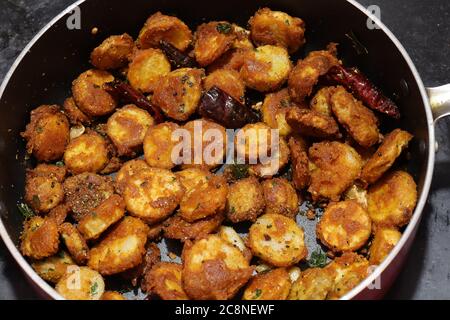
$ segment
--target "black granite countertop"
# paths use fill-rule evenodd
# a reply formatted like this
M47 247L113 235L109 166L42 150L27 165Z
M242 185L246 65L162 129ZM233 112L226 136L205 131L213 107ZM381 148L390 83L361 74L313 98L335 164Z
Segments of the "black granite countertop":
M387 297L391 299L450 299L450 144L450 119L443 119L437 125L436 136L439 146L433 183L424 217L406 265ZM381 19L388 26L404 45L415 63L426 86L434 86L450 83L450 0L359 0L364 6L377 5L381 8ZM0 0L0 80L3 78L16 57L31 38L49 21L74 0ZM0 241L0 299L35 299L37 296L7 251L2 241Z

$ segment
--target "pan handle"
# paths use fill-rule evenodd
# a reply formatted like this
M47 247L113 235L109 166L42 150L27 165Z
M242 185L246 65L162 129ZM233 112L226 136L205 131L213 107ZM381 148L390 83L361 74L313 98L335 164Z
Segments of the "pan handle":
M434 119L435 122L442 118L450 115L450 84L448 84L443 86L431 88L427 88L427 90Z

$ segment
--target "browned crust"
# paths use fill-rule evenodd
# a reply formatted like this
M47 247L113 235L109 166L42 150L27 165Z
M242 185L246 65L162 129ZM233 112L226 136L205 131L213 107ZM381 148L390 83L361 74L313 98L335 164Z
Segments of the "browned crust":
M263 194L263 189L257 178L253 177L243 179L239 180L231 185L228 190L226 211L228 219L234 223L245 221L255 221L257 217L263 213L265 205L265 202Z
M292 180L294 187L298 190L302 190L308 187L310 183L311 179L309 168L309 161L307 151L307 147L305 141L295 137L290 137L288 142L290 150L291 156L292 166L291 164L292 172Z
M85 240L75 226L67 222L60 225L59 228L60 235L70 254L76 262L76 263L80 265L84 265L87 261L89 257L89 248Z
M203 69L184 68L175 70L159 80L155 87L154 94L152 97L152 102L156 105L161 108L165 115L173 119L181 121L186 121L197 109L201 96L202 88L201 84L204 73Z
M25 221L22 235L21 236L21 246L20 248L23 255L35 259L41 259L52 256L58 251L59 243L59 237L58 226L55 220L51 218L44 218L37 216L35 216L30 219Z
M137 45L142 49L153 47L158 49L161 39L168 42L178 49L182 51L186 50L192 41L192 33L186 24L176 17L164 15L159 12L157 12L148 18L144 26L140 32L137 41Z
M82 173L84 174L77 175L67 178L63 185L66 199L66 202L70 208L75 219L79 221L82 217L91 212L91 210L99 205L106 199L110 197L114 193L114 189L112 181L110 177L106 177L91 173Z
M305 42L305 24L303 20L299 18L294 18L284 13L283 17L274 15L272 10L268 8L262 8L257 11L254 16L250 18L249 22L252 40L257 46L269 44L287 48L290 53L297 51Z
M212 63L231 47L235 38L235 34L231 30L231 24L225 21L217 22L216 20L211 22L202 24L198 26L195 35L195 41L194 52L197 62L203 67ZM218 31L219 24L226 24L230 25L230 32L226 34Z
M31 111L30 123L26 126L26 130L21 134L27 141L27 152L34 155L38 161L43 161L47 162L57 160L61 158L67 145L69 142L69 123L66 116L60 112L60 107L56 105L43 105Z
M328 139L339 139L341 136L338 125L335 120L331 117L315 111L311 110L295 108L290 108L286 115L286 120L292 129L294 131L303 135L319 138Z
M92 120L92 119L85 114L79 109L74 100L73 97L69 97L64 101L63 106L63 110L66 115L68 118L71 125L79 125L81 124L86 125L90 125Z
M371 184L377 181L393 164L398 157L407 146L413 137L410 133L400 129L396 129L387 135L386 135L382 144L367 162L362 170L361 178L365 183Z
M198 220L192 223L185 221L181 216L177 214L170 218L166 220L163 224L163 230L165 238L173 239L177 239L182 241L198 239L212 233L217 230L224 220L224 215L220 213L213 216L210 216L204 219Z
M337 87L331 97L331 107L334 114L341 125L346 129L359 145L368 148L378 143L379 139L378 120L374 113L363 105L360 101L356 100L353 96L342 87Z
M286 300L288 296L290 291L291 285L289 274L285 268L277 268L265 273L259 274L252 278L245 290L243 297L244 300Z
M329 50L321 51L313 51L303 60L299 60L298 62L291 72L289 77L288 84L290 95L294 101L301 102L307 97L311 95L313 88L317 83L320 76L326 74L329 70L332 67L339 64L339 62L335 56L335 45L333 45L327 49Z
M232 70L222 69L218 69L208 75L204 80L204 86L205 90L208 90L215 86L221 89L237 100L243 102L244 102L245 86L240 76L239 72Z
M263 192L266 205L265 213L276 214L284 215L289 218L294 219L298 212L299 198L295 190L291 184L287 179L281 178L274 178L262 182Z
M72 88L72 93L76 104L80 110L88 116L94 117L106 115L112 112L117 106L117 104L113 97L101 87L106 83L113 81L114 77L109 72L92 69L81 74L77 79L73 81Z
M144 282L144 286L147 292L155 294L164 300L185 300L189 299L184 290L182 284L182 266L179 264L167 262L159 262L153 266L149 272L145 274Z
M366 244L371 234L372 227L370 218L366 210L359 204L355 201L351 200L335 203L330 203L327 207L316 228L316 233L318 238L322 243L335 252L350 251L356 251Z
M132 52L134 47L134 42L132 37L125 33L121 35L114 35L107 38L97 47L91 52L90 60L92 64L97 68L101 70L116 69L124 67L127 65L129 56Z

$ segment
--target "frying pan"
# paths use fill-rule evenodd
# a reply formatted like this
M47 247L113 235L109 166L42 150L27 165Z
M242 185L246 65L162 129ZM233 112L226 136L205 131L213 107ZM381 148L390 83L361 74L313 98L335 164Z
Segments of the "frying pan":
M126 2L119 0L81 0L66 9L39 32L18 57L5 78L0 89L0 213L0 234L9 250L30 281L45 298L62 299L58 293L35 273L18 249L20 235L23 219L15 206L21 199L27 162L25 158L25 144L19 136L29 119L29 112L38 105L60 103L70 95L71 81L89 67L88 59L90 51L101 41L109 35L127 32L135 37L148 16L157 11L177 16L192 27L209 20L227 20L246 25L249 17L260 7L267 6L275 10L281 10L305 20L307 24L307 43L300 56L311 50L323 49L331 41L339 43L339 56L347 66L357 66L390 96L394 97L403 115L399 123L393 123L385 119L386 127L400 126L414 134L415 138L410 147L411 159L407 161L407 169L414 177L418 185L418 203L410 223L406 228L400 241L381 265L376 268L367 279L345 295L342 299L377 299L384 295L401 269L415 235L428 194L433 173L435 148L434 121L450 113L450 85L426 90L415 67L406 51L390 31L376 17L371 18L377 28L368 28L369 13L355 1L303 0L246 1L238 0L216 1L213 5L210 1L138 0ZM78 7L81 20L80 29L73 29L73 14L78 12ZM316 246L313 227L307 227L306 236ZM90 32L95 27L99 28L96 34Z

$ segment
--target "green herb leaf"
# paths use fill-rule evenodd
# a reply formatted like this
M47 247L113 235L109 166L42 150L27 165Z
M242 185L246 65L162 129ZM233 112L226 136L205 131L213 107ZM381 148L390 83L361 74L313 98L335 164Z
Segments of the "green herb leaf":
M220 23L216 26L216 30L221 33L224 34L228 34L230 33L232 28L230 23Z
M19 203L21 204L17 204L17 206L20 212L23 216L23 217L27 219L33 217L35 214L33 210L26 204L24 203Z
M253 299L258 299L261 295L262 294L262 290L258 288L255 290L255 293L253 297Z
M308 261L308 265L312 268L322 268L326 266L327 264L327 257L325 253L319 249L315 250L317 251L312 252L310 259Z
M234 178L238 180L241 179L248 177L249 174L248 171L249 168L248 165L242 164L235 164L231 165L231 172Z
M95 282L91 285L90 290L90 295L93 296L97 294L98 286L98 284L99 283Z
M59 161L54 164L59 167L63 167L65 165L63 161Z

